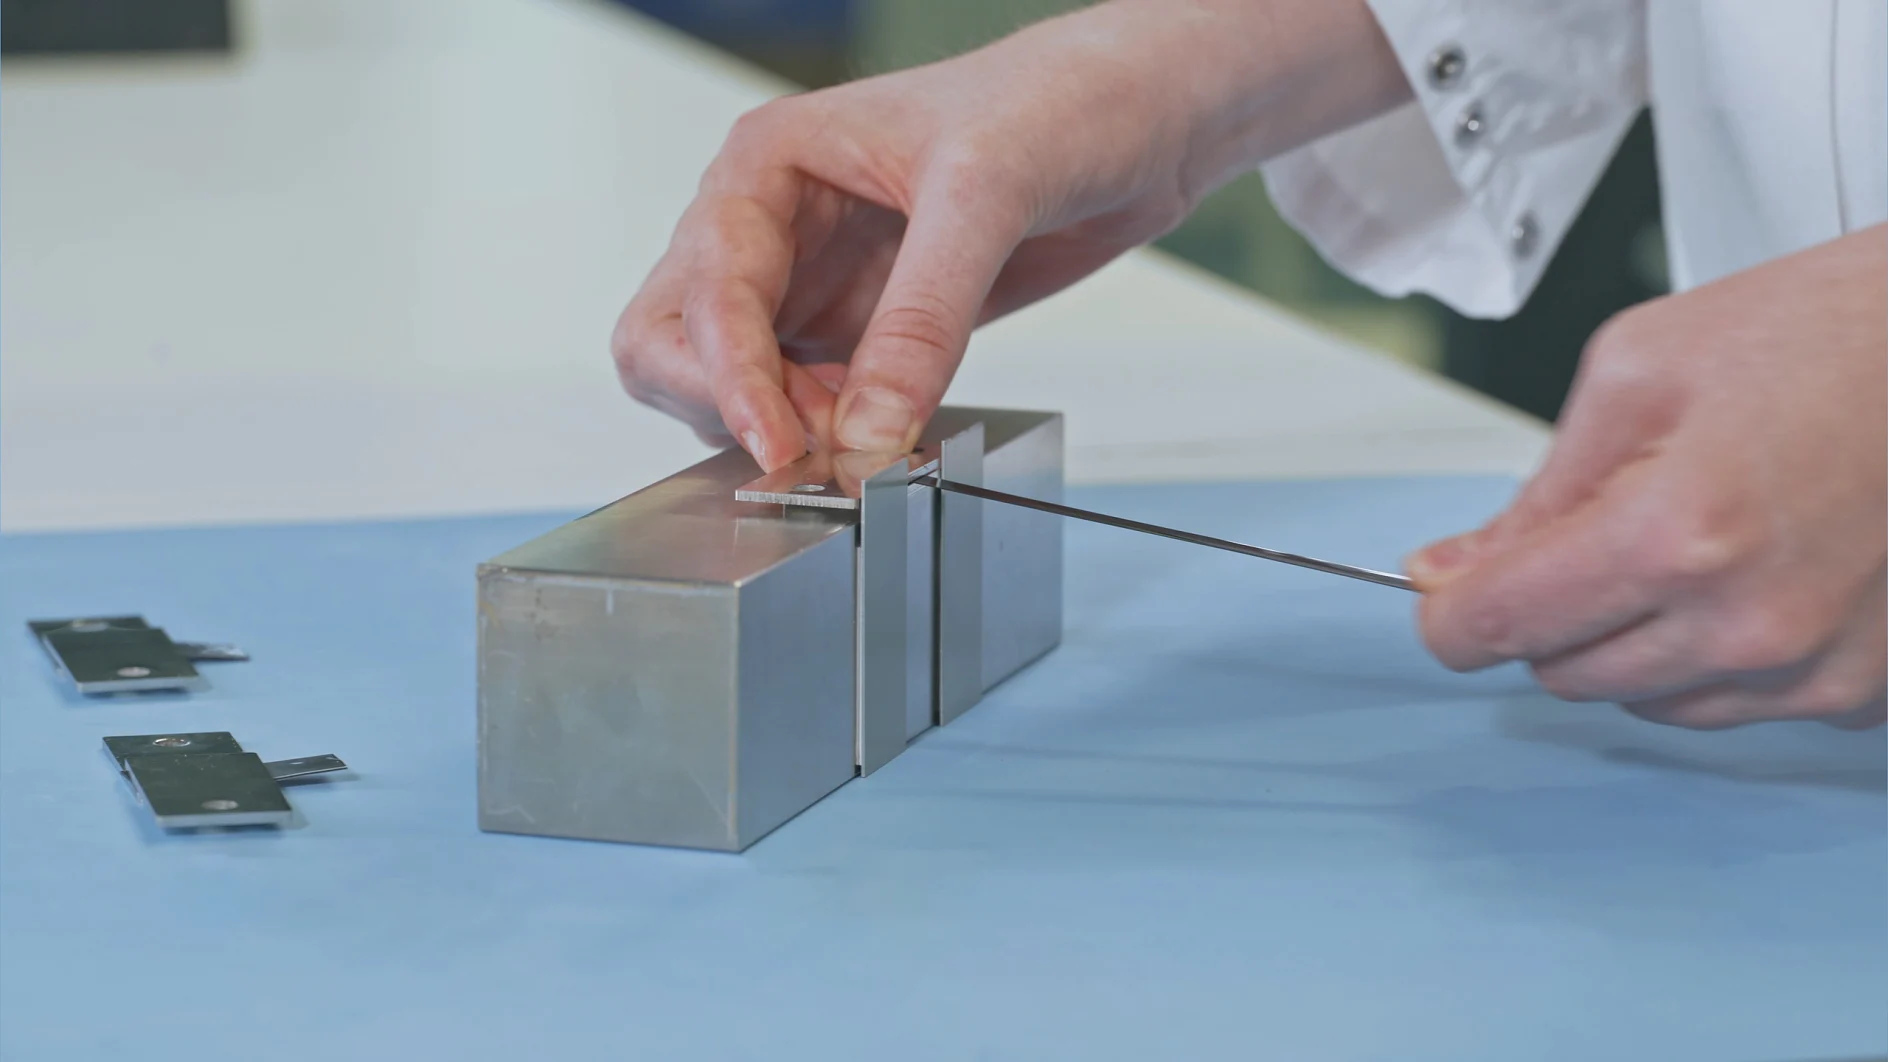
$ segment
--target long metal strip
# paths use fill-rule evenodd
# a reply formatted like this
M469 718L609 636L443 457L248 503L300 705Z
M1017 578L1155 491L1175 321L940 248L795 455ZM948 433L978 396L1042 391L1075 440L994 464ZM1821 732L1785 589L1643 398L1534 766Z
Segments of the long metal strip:
M1022 507L1222 550L1414 592L1417 588L1407 576L1331 562L1081 509L927 475L916 478L914 482L949 492Z

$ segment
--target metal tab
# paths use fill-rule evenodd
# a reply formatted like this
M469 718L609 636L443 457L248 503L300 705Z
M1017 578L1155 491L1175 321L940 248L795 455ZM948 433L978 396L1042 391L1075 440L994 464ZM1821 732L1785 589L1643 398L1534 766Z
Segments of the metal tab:
M983 581L983 513L979 500L959 494L940 494L936 500L936 525L935 718L938 725L948 724L976 705L983 693L982 585ZM978 421L939 442L939 477L953 482L982 486L985 449L984 425Z
M236 645L225 643L174 642L175 649L183 656L194 662L212 661L217 662L248 662L251 658L247 651Z
M858 480L853 481L853 490L848 491L838 475L833 454L825 451L816 451L773 472L761 476L735 489L736 501L780 504L809 507L855 510L859 507ZM889 455L885 461L896 460Z
M346 770L349 766L337 756L329 753L316 756L268 762L264 764L270 775L278 783L298 780L322 774Z
M287 825L294 814L277 783L258 756L245 752L202 752L170 755L135 755L125 760L125 770L141 800L150 808L158 825L167 828L191 828L208 826Z

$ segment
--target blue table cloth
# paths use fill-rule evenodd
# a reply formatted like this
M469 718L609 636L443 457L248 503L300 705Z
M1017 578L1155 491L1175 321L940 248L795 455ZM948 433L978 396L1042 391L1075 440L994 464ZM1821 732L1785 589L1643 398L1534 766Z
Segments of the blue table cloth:
M1888 831L1883 737L1797 725L1700 734L1650 726L1608 707L1556 704L1514 669L1455 677L1428 660L1411 631L1411 595L1105 528L1070 524L1064 646L870 779L848 785L741 856L485 834L475 828L473 565L573 515L0 538L0 1059L757 1059L1822 1060L1888 1053ZM1445 478L1073 490L1074 503L1375 567L1499 508L1511 482ZM151 825L101 751L103 735L226 729L266 759L335 751L355 776L291 792L303 822L291 829L168 835ZM28 618L140 611L179 638L239 641L255 661L209 668L210 692L89 700L65 692L23 626Z

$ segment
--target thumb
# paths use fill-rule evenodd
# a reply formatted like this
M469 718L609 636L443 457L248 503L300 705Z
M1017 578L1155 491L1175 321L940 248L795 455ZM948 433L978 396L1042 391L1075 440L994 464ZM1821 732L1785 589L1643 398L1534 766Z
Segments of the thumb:
M1587 349L1547 458L1506 509L1480 529L1440 540L1410 555L1404 566L1422 592L1434 590L1586 503L1623 468L1652 453L1678 416L1679 394L1643 372L1617 372L1612 367L1635 356L1613 338L1623 329L1612 327L1603 329Z
M886 286L852 358L835 410L834 432L839 444L854 449L909 450L938 405L962 358L984 302L999 272L1020 239L1022 226L1003 218L1000 211L947 206L919 197ZM934 198L952 198L952 192Z

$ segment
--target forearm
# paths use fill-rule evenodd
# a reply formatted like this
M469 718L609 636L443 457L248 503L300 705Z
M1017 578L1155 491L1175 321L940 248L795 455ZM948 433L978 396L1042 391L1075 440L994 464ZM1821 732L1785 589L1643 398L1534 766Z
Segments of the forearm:
M1383 113L1411 98L1411 89L1393 51L1364 0L1195 0L1201 45L1192 68L1202 119L1190 146L1184 181L1198 196L1280 154Z
M1116 0L1023 32L1019 38L1039 33L1068 34L1091 52L1118 56L1134 92L1153 99L1172 123L1183 194L1192 201L1272 157L1386 111L1410 98L1412 90L1365 0Z

